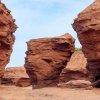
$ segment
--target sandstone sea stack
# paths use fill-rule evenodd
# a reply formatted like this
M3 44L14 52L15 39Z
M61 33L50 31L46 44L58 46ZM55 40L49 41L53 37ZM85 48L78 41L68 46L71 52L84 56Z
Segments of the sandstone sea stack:
M90 81L94 84L95 82L95 85L93 86L100 87L100 0L95 0L95 2L88 7L81 13L78 16L78 18L76 18L73 24L73 27L78 34L78 39L79 37L80 42L82 45L82 49L84 53L86 58L87 58L87 68L89 72L89 77Z
M59 76L63 68L66 67L67 63L70 59L71 56L74 51L75 47L74 49L74 44L75 40L70 34L66 34L64 35L59 37L49 38L33 39L28 42L27 41L28 51L26 53L25 65L26 71L29 76L31 79L33 87L36 88L42 87L55 85L59 80Z
M3 3L1 3L1 0L0 1L0 79L2 77L4 73L5 67L9 62L10 56L12 52L12 48L15 38L15 36L13 34L16 30L17 27L14 22L16 21L12 18L12 17L10 13L10 9L9 11Z

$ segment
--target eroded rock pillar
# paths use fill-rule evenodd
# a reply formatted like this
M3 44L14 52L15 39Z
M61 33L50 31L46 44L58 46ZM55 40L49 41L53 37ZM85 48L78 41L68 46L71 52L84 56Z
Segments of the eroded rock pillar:
M26 56L27 54L25 61L25 65L26 71L31 79L33 87L33 88L37 88L41 87L50 86L57 84L59 80L59 76L62 70L62 69L66 67L67 63L70 59L71 56L74 51L75 47L74 49L74 43L75 41L73 37L69 34L65 34L65 35L59 37L49 38L33 39L28 42L27 43L28 51L27 49Z

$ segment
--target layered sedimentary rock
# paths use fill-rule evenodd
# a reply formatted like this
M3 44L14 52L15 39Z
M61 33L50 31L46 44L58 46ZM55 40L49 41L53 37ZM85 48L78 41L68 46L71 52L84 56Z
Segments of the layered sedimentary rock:
M9 85L13 85L25 87L31 85L30 79L26 72L25 68L23 67L10 67L12 68L7 68L6 67L5 72L1 80L1 84Z
M88 81L89 80L88 77L86 66L86 58L84 56L83 52L82 52L80 48L80 50L79 49L75 50L75 51L67 65L66 68L64 68L60 76L60 82L63 83L61 82L65 83L72 80L84 80Z
M15 38L15 36L13 34L16 30L17 27L14 22L16 21L12 18L12 17L10 13L10 9L9 11L4 4L0 2L0 79L2 77L4 73L5 67L8 63L10 58L10 56L12 52L12 48Z
M26 71L31 79L33 87L36 88L47 86L55 85L58 81L59 80L59 76L63 68L66 67L67 63L70 59L71 56L74 51L74 43L75 41L73 37L69 34L65 34L65 35L59 37L51 38L34 39L33 39L28 42L27 41L28 51L26 53L25 65Z
M100 78L100 0L95 0L95 2L88 7L81 13L78 15L78 19L77 17L74 22L73 27L78 34L78 39L79 37L80 42L82 45L82 49L84 53L86 58L87 58L87 68L89 72L89 78L92 83L97 82L96 87L100 86L100 80L99 82Z
M79 88L90 89L88 90L92 89L91 82L90 81L82 80L71 80L71 81L64 83L62 83L58 84L58 87L65 88Z

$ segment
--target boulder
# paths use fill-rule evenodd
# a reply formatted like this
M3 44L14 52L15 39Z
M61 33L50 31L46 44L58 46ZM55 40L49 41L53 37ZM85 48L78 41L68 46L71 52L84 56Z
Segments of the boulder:
M88 81L89 80L88 77L87 70L81 69L75 69L65 68L60 75L59 83L60 83L64 82L65 83L72 80L84 80Z
M56 85L58 83L60 74L63 68L65 68L67 64L67 62L69 62L71 56L74 51L75 47L74 49L74 45L75 39L69 34L65 34L65 35L57 37L51 38L45 38L37 39L33 39L28 42L27 43L28 51L27 49L25 61L25 66L24 64L27 73L31 79L33 87L33 88L37 88L41 87L50 86Z
M91 83L89 81L83 80L71 80L71 81L64 83L62 83L58 84L58 87L62 88L66 88L64 87L69 88L79 88L92 89Z
M96 87L100 87L100 81L97 80L100 80L100 0L95 0L95 2L88 7L82 12L81 12L75 20L72 26L73 26L74 30L79 34L77 34L81 44L82 44L82 49L86 58L87 58L87 67L90 81L93 83L97 81L98 81L98 86L96 83Z
M0 2L0 79L3 75L5 70L5 66L9 63L11 52L12 54L12 47L14 43L15 39L15 36L13 34L16 30L17 27L14 22L15 22L15 19L13 19L11 14L10 13L11 11L7 9L5 5L4 4Z
M23 77L21 78L17 81L15 85L21 87L27 87L33 84L30 83L32 83L30 79L31 78L25 78Z

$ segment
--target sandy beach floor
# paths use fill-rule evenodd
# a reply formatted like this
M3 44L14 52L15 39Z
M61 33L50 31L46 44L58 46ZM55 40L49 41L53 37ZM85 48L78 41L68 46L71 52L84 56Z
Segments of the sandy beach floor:
M0 100L100 100L100 89L84 90L86 89L74 89L64 88L50 87L39 89L32 90L32 89L31 85L30 87L26 87L22 88L24 87L7 86L0 86Z

